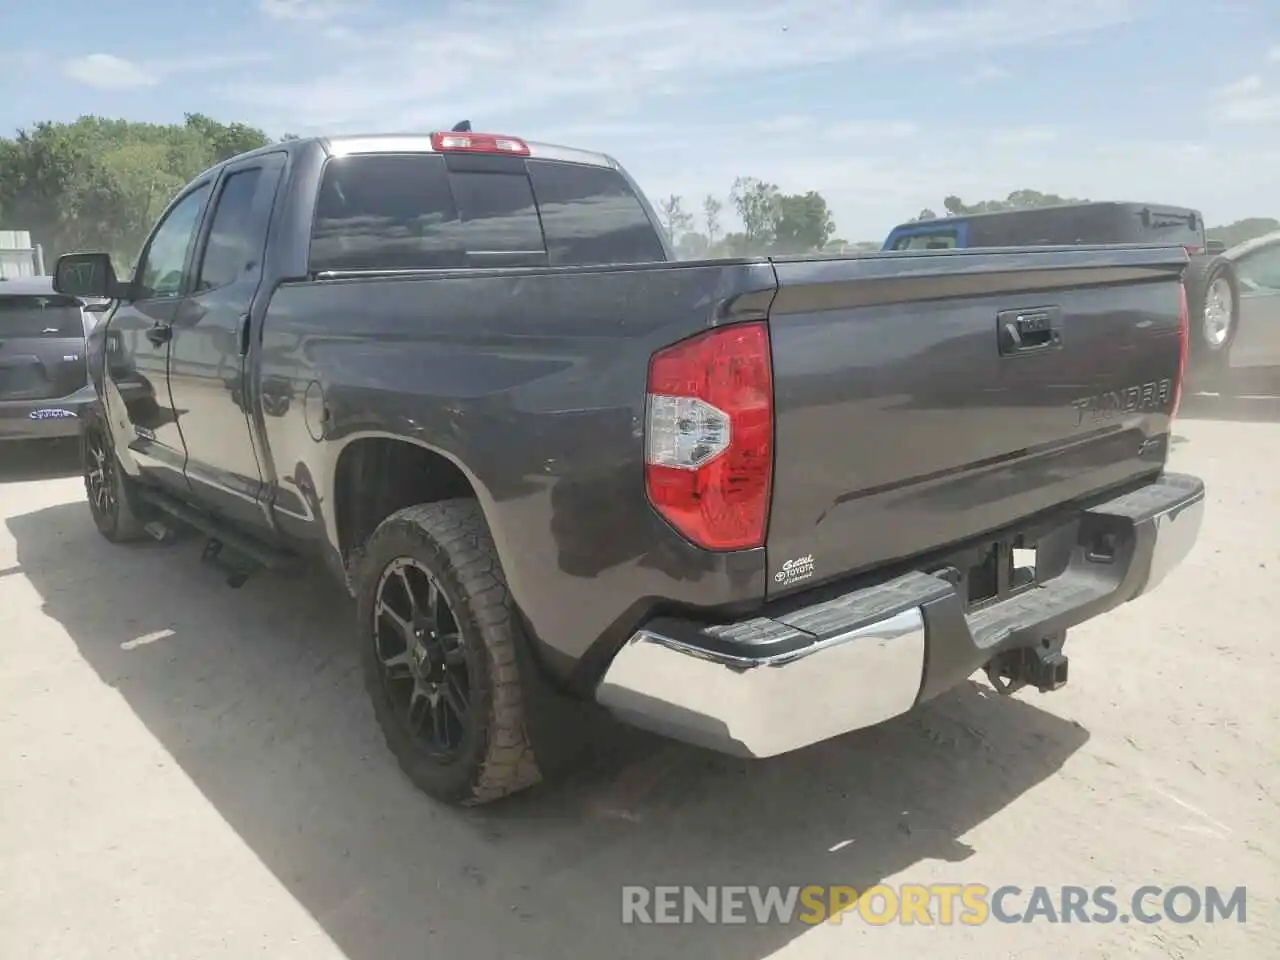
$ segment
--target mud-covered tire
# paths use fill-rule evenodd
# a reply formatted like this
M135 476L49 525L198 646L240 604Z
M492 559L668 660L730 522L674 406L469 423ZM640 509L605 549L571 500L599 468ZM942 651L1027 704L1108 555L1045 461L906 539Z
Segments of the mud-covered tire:
M92 518L101 535L113 544L139 540L145 536L145 523L133 480L126 475L120 465L108 427L101 416L91 415L86 418L80 439L84 484Z
M400 509L381 523L354 560L360 654L368 694L389 749L412 782L430 796L445 802L467 806L489 802L536 784L541 778L525 716L532 699L519 662L524 640L520 618L510 595L495 547L479 505L474 500L452 500ZM465 657L469 694L468 715L456 756L435 755L411 730L389 687L377 637L379 593L386 571L407 559L424 569L449 605Z
M1238 330L1239 316L1239 287L1233 264L1223 256L1194 256L1185 270L1184 281L1187 295L1190 337L1187 376L1192 385L1208 388L1215 386L1223 379L1229 367L1229 354ZM1226 297L1230 302L1224 312L1221 304Z

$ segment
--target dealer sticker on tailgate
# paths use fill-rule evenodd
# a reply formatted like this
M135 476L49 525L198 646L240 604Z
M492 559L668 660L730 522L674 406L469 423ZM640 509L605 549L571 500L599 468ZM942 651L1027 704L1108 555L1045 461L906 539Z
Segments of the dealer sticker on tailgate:
M789 585L807 579L813 575L815 570L814 556L810 554L805 556L784 562L781 569L774 576L775 582L781 585Z

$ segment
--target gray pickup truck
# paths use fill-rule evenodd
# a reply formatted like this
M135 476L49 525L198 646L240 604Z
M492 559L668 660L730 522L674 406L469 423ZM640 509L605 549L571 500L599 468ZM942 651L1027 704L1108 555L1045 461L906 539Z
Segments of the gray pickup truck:
M146 242L131 280L118 280L108 256L81 252L59 259L55 281L62 294L115 301L89 340L89 365L98 400L84 426L85 480L93 521L114 542L194 526L235 573L319 559L355 597L353 628L379 724L406 773L427 793L449 802L481 803L535 783L594 703L637 725L720 751L762 758L899 716L983 669L1002 692L1066 683L1065 631L1155 587L1195 543L1205 494L1200 480L1164 470L1189 341L1180 246L1136 245L673 262L651 207L615 161L599 154L471 132L295 140L237 157L202 174L174 199Z

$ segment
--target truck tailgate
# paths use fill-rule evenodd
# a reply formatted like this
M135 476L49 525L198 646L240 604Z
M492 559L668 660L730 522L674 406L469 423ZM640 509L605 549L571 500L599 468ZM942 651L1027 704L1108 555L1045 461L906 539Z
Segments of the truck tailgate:
M1162 469L1180 372L1180 279L1187 258L1182 248L1113 246L886 254L851 260L776 260L779 289L770 311L776 415L775 478L767 545L771 597L891 561L929 553Z

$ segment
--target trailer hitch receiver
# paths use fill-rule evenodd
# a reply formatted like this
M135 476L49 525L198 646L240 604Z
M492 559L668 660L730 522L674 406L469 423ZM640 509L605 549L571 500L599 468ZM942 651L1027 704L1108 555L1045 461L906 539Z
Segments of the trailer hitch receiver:
M1063 637L1043 640L1040 644L1008 650L999 654L986 665L987 678L996 690L1003 695L1010 695L1025 686L1031 685L1041 692L1050 692L1065 686L1068 680L1068 658L1062 652Z

